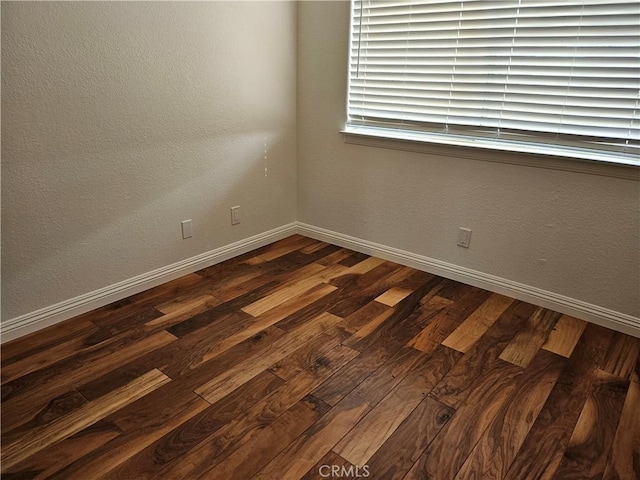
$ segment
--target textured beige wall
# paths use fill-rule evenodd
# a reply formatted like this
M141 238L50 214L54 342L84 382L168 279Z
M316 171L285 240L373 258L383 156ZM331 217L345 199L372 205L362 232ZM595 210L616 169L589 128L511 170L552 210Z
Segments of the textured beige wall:
M296 4L292 2L2 2L2 315L5 320L42 308L294 221L296 213ZM194 238L181 239L180 220L193 219ZM242 206L242 224L231 228L229 206Z
M344 144L338 131L344 126L349 2L303 2L298 6L298 217L299 221L536 287L634 316L640 316L640 265L639 184L635 181L545 169ZM457 230L461 225L472 229L471 249L456 247Z

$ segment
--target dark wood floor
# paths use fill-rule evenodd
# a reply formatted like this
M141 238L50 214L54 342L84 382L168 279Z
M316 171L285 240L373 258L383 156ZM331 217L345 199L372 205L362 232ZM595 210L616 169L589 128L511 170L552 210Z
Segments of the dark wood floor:
M2 479L113 479L292 479L353 478L392 479L640 479L640 340L516 300L300 236L292 237L9 343L2 347Z

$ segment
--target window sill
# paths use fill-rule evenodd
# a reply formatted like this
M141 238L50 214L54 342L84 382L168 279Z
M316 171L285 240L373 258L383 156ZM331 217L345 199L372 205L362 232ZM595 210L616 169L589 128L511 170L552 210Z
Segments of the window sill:
M412 132L366 127L347 126L342 131L345 143L351 144L429 154L520 165L635 180L640 181L640 159L634 159L627 156L620 158L620 154L592 152L588 157L568 148L560 149L553 146L537 145L518 142L495 142L490 139L477 139L471 137L417 134Z

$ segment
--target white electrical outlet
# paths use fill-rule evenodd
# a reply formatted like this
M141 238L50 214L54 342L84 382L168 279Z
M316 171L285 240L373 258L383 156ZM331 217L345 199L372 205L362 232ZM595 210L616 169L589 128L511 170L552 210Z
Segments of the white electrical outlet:
M192 228L192 222L190 218L189 220L181 221L182 231L182 238L184 239L192 237L193 233Z
M233 206L235 207L231 207L231 225L236 225L240 223L241 221L241 217L240 206Z
M459 230L457 245L465 248L469 248L470 242L471 233L471 229L460 227Z

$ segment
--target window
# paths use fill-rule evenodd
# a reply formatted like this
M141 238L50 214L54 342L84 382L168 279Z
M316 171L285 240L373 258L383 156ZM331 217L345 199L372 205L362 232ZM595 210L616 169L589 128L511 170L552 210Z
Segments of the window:
M456 1L436 0L353 0L352 4L347 124L345 132L424 141L473 145L504 150L525 151L640 165L640 5L637 0L501 0L495 1L473 0Z

